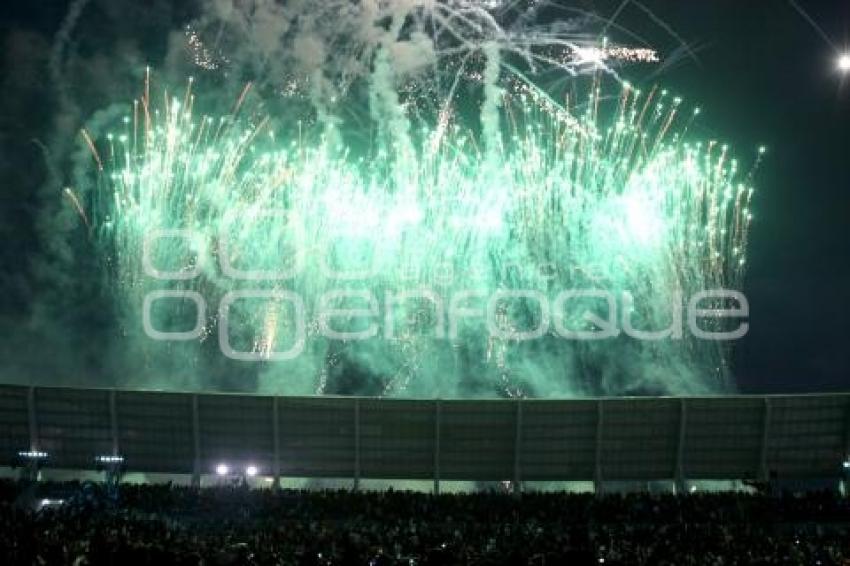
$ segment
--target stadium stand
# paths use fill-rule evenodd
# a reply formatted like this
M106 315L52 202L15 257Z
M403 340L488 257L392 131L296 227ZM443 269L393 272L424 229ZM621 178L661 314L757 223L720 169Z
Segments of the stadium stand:
M509 481L518 487L528 482L593 481L600 489L608 482L674 480L681 486L688 480L826 480L836 484L847 475L850 456L850 394L788 396L558 400L413 400L336 397L289 397L125 391L0 385L0 466L21 465L21 452L44 453L46 466L64 469L93 469L98 455L121 455L124 472L188 474L195 478L212 473L219 462L252 463L260 475L271 477L328 478L430 480L438 492L441 481Z
M0 551L6 564L139 565L255 565L292 564L325 565L601 565L805 565L838 566L850 563L850 503L830 492L778 497L735 493L679 495L586 495L523 493L428 494L404 492L250 490L244 487L191 488L168 485L123 486L115 498L99 485L39 485L38 489L63 489L72 495L63 504L28 510L14 504L35 489L31 483L0 483Z

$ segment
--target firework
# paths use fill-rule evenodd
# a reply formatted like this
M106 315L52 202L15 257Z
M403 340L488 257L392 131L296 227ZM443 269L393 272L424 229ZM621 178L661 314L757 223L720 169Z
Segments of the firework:
M405 396L498 395L523 396L617 393L643 387L669 393L717 391L726 386L728 347L675 334L669 340L570 340L564 336L597 331L605 309L592 290L604 290L622 298L628 324L649 331L673 327L676 304L702 290L737 288L745 268L752 188L725 146L692 140L688 130L698 112L684 110L681 101L656 88L644 93L623 82L609 97L596 73L612 75L611 61L654 61L654 51L587 42L575 34L528 28L516 14L510 27L496 22L496 4L392 2L387 34L433 25L424 61L443 60L451 80L412 78L408 48L424 37L410 31L403 42L363 36L352 17L339 27L360 40L356 55L323 62L322 74L341 76L365 61L370 138L361 145L327 104L313 104L312 119L294 122L269 118L246 86L231 113L216 116L198 113L191 83L184 93L153 102L147 82L142 99L128 108L121 126L93 141L87 132L83 138L94 156L92 174L67 193L90 230L106 262L127 335L141 336L140 307L153 292L179 289L203 297L205 308L191 360L215 356L202 344L218 342L230 358L270 362L253 365L266 390L290 393L350 392ZM555 70L570 75L590 70L594 76L581 99L553 95L532 77ZM146 362L157 372L156 356L173 355L161 343L138 337ZM229 63L213 61L199 34L191 30L191 45L207 68ZM159 327L201 308L183 303L154 320ZM477 85L472 112L457 95L460 84ZM306 43L331 44L313 33L292 38L295 53ZM579 291L568 304L557 299L565 290ZM354 97L335 99L337 107Z
M400 329L389 339L334 345L318 332L320 313L307 313L308 346L303 355L315 356L321 373L335 356L368 354L368 368L378 367L385 393L422 392L415 379L433 383L437 373L461 382L460 371L490 375L524 393L533 395L542 375L525 375L512 367L512 350L523 349L517 342L490 336L481 324L461 328L449 342L453 356L478 357L471 365L435 357L437 313L425 290L446 299L471 290L485 297L504 289L531 289L549 296L563 289L606 289L632 293L641 324L658 329L670 315L670 295L735 286L743 271L752 188L738 182L737 165L722 146L686 142L673 127L679 104L656 92L644 95L625 86L610 121L600 123L596 93L577 111L555 106L531 89L503 93L506 135L481 147L471 133L449 122L402 140L387 140L370 159L352 159L330 131L300 141L247 118L195 116L189 94L152 111L147 129L129 121L124 132L110 135L104 177L91 199L93 221L103 249L113 250L117 297L132 311L145 294L164 285L141 270L146 238L153 230L184 230L196 235L190 238L158 238L154 262L181 265L196 261L199 274L179 286L200 291L212 305L230 291L244 287L244 277L261 280L261 289L296 291L310 311L328 291L367 291L382 303L389 292L416 291L417 298L393 310L405 320L393 321ZM265 356L292 340L292 317L281 316L281 304L240 302L231 334ZM724 363L720 351L708 357L687 340L653 347L663 357L704 369ZM606 345L607 353L549 338L546 363L569 351L585 367L598 355L616 356L620 343ZM502 309L501 324L533 325L529 308L510 316ZM362 316L334 322L348 333L363 325ZM571 389L569 364L554 364L564 387ZM212 333L217 321L214 311L204 325Z

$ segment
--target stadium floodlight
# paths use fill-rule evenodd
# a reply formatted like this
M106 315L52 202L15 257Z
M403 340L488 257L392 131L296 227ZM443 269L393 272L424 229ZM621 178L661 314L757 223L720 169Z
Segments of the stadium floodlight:
M120 464L124 462L124 458L119 455L101 455L95 457L95 461L100 464L105 464L109 465Z
M47 459L48 455L47 453L42 451L31 450L29 451L22 451L18 452L18 456L25 459L30 460L42 460Z
M215 470L217 475L222 476L227 476L230 470L228 465L224 463L221 463L217 465Z
M256 476L258 472L258 468L254 465L250 465L245 468L245 472L246 476L251 477L252 477Z

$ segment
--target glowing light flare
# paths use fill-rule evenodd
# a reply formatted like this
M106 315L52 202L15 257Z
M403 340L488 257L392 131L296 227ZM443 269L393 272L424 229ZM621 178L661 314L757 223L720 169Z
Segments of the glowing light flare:
M624 196L625 224L627 228L627 236L635 239L642 245L647 245L653 242L657 242L663 229L664 219L657 204L650 196L643 194Z

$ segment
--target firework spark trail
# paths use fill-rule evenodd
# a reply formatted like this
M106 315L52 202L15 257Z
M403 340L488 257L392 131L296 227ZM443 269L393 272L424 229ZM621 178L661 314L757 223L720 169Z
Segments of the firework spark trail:
M617 46L589 64L581 52L598 48L599 37L578 25L541 24L533 17L547 6L548 2L513 2L500 6L469 0L403 0L350 2L346 0L328 0L320 3L307 3L289 6L281 13L271 9L241 10L234 8L225 19L209 16L187 27L188 47L200 69L238 68L241 60L252 64L258 56L276 62L288 90L296 83L302 91L314 88L320 83L342 95L358 80L371 75L373 61L381 50L389 50L401 74L423 82L435 79L429 73L437 62L455 58L465 60L488 45L497 44L505 62L510 57L523 61L534 73L551 68L573 75L601 66L611 72L615 65L637 60L652 61L658 58L652 49ZM261 53L255 52L252 30L258 27L272 27L279 20L284 20L279 37ZM208 46L203 38L208 35L215 38L215 48ZM217 60L210 60L212 50L223 53Z
M93 157L97 164L99 172L104 170L103 162L99 153L89 133L85 129L81 129L80 133L83 138Z
M87 229L91 230L91 224L78 198L70 188L67 187L63 189L63 193L70 202L84 223Z

